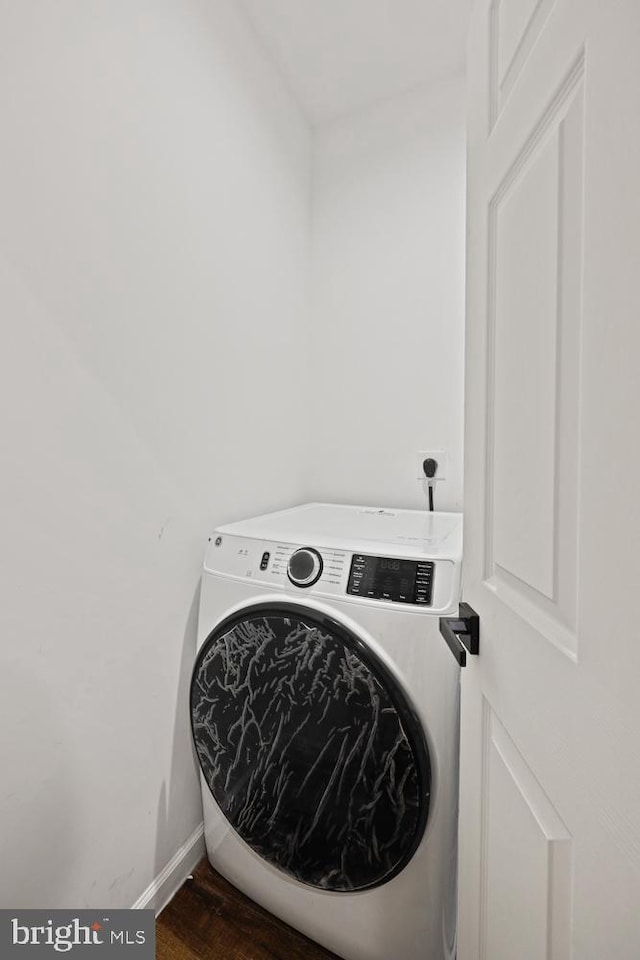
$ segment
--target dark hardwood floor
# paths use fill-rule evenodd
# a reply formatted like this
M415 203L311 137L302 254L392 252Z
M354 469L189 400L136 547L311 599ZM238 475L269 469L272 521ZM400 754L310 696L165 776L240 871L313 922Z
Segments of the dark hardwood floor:
M191 880L186 882L158 918L156 926L156 960L339 960L335 956L272 916L238 891L212 869L206 859L200 862Z

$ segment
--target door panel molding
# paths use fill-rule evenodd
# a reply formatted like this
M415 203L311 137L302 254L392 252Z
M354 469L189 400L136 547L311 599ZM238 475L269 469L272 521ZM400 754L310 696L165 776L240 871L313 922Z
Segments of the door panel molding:
M512 960L514 943L518 943L518 955L528 960L570 960L572 845L571 834L538 780L485 697L483 703L483 796L481 922L481 960ZM520 867L516 881L509 864L516 857Z
M488 205L487 408L487 433L484 582L509 606L572 659L577 659L577 523L579 492L578 472L580 424L579 409L583 255L582 251L585 51L582 47L548 105L503 176ZM526 527L522 517L536 515L536 524ZM525 510L533 501L536 511Z
M523 0L506 4L501 0L495 0L492 6L490 17L490 80L488 86L490 93L489 117L492 130L519 77L540 34L555 5L556 0Z

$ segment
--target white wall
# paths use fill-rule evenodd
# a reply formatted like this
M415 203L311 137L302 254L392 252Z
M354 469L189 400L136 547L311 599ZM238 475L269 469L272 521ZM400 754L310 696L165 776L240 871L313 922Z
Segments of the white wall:
M314 225L311 231L311 145L307 126L232 0L0 0L0 318L0 429L3 442L0 476L0 625L0 906L126 906L132 904L197 826L202 812L188 725L188 679L194 655L199 573L207 531L217 523L312 498L424 506L421 488L412 478L415 448L446 447L454 473L438 501L441 507L459 507L461 494L464 128L461 84L401 97L315 130ZM315 265L311 289L307 284L311 236Z
M288 442L302 422L286 399L297 392L309 235L309 136L300 116L230 0L0 0L0 313L3 333L0 354L1 471L0 482L2 664L0 684L0 906L130 906L195 828L202 815L188 728L187 680L194 653L197 588L206 532L216 523L301 500L299 452Z
M437 487L437 509L460 509L462 504L465 145L464 85L462 79L428 89L420 88L316 129L314 136L313 263L310 383L316 394L311 404L307 488L311 497L326 500L423 508L426 503L423 487L415 478L415 452L423 448L449 452L450 478Z

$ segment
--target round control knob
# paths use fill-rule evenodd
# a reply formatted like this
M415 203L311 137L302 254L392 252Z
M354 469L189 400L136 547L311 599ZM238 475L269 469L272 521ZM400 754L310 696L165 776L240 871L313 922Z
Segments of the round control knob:
M287 572L289 580L295 585L299 587L307 587L312 585L320 578L323 568L323 561L319 552L312 548L305 548L295 550L288 562Z

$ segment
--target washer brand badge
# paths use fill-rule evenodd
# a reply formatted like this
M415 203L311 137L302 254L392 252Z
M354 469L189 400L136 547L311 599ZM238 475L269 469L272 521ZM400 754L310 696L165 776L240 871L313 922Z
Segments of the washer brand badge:
M107 957L125 954L135 960L153 960L155 953L155 916L153 910L70 911L62 910L45 911L39 910L26 910L22 911L0 910L0 957L29 959L72 953L75 960L96 956L98 949Z

